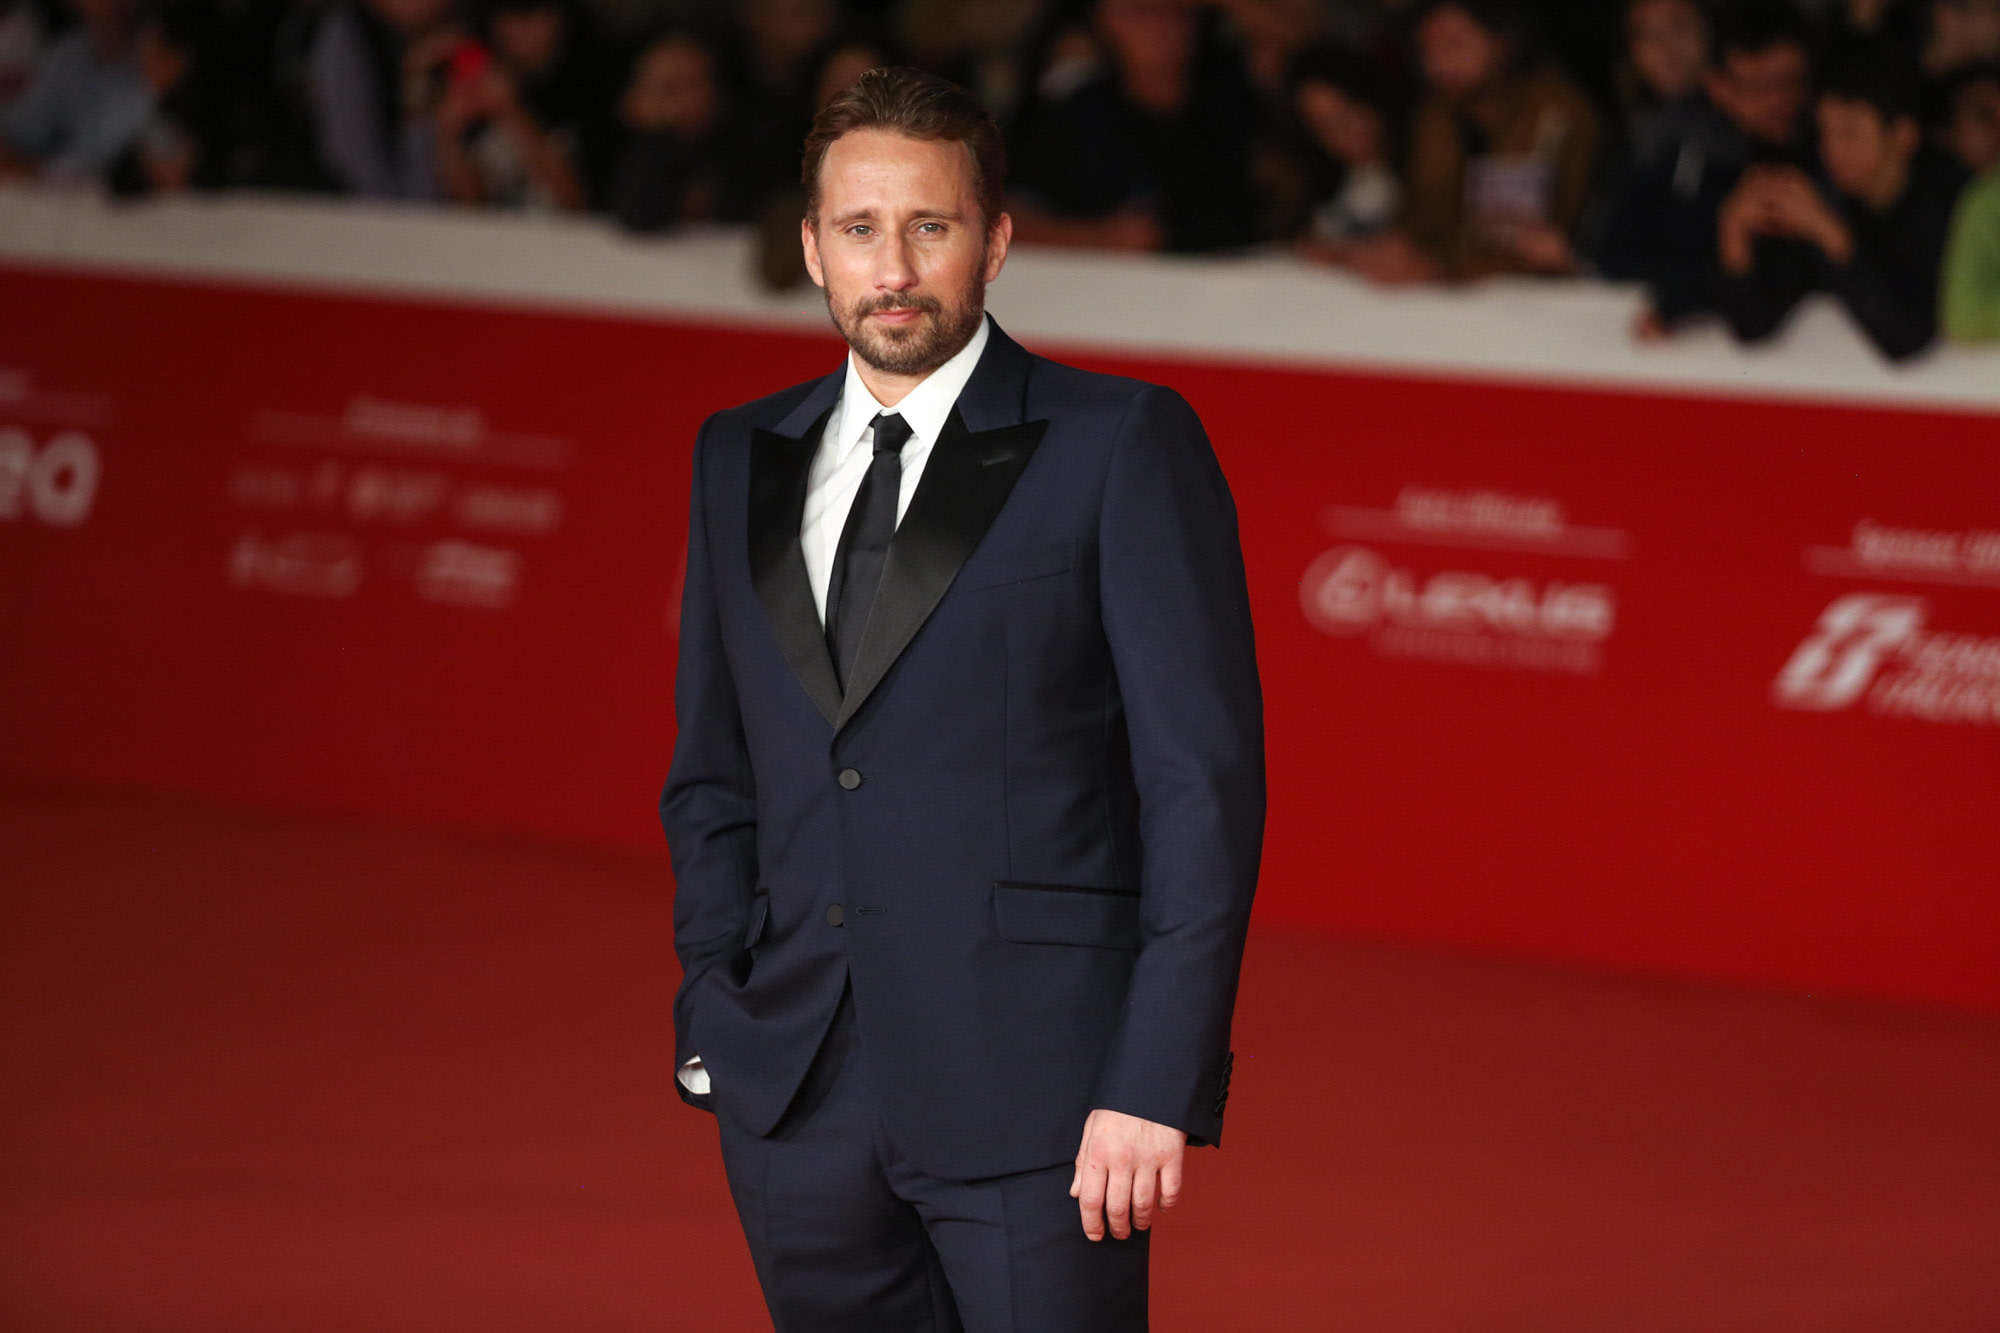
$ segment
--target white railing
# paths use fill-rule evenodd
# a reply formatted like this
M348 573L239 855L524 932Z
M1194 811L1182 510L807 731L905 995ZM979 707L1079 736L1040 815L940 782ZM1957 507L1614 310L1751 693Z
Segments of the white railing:
M1634 289L1595 283L1503 278L1472 289L1386 291L1281 254L1215 259L1133 257L1023 248L1014 253L988 304L1011 332L1045 349L1125 350L1317 367L1985 412L2000 411L2000 352L1941 348L1901 368L1883 363L1830 301L1809 302L1775 344L1754 349L1736 347L1719 327L1700 328L1663 345L1636 345L1627 332L1638 299ZM631 237L598 218L541 218L290 196L228 195L128 204L17 187L0 188L0 264L66 268L775 327L827 328L817 291L764 292L751 277L753 238L740 230L696 230L670 238Z

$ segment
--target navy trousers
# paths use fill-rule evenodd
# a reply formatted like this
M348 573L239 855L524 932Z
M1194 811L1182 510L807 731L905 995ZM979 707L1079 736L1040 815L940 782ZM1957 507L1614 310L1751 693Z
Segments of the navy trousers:
M725 1170L773 1321L779 1333L1138 1333L1147 1328L1148 1235L1092 1242L1083 1234L1076 1202L1069 1197L1072 1163L982 1181L943 1181L920 1172L895 1150L875 1113L850 992L844 999L796 1099L772 1135L759 1137L731 1125L724 1088L715 1090Z

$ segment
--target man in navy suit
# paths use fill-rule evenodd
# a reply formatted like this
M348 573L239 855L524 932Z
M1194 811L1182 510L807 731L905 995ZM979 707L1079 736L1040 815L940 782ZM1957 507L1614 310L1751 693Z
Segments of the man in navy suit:
M983 314L984 287L1004 266L1012 225L999 206L1005 160L993 121L964 90L910 70L876 70L826 107L806 144L805 255L852 352L841 371L710 418L697 441L676 700L680 734L661 806L677 879L677 1067L683 1098L718 1115L726 1171L774 1323L782 1330L1126 1330L1146 1327L1147 1228L1179 1196L1184 1145L1218 1141L1230 1077L1229 1028L1261 845L1264 804L1261 699L1233 501L1196 415L1169 389L1068 368L1025 352Z

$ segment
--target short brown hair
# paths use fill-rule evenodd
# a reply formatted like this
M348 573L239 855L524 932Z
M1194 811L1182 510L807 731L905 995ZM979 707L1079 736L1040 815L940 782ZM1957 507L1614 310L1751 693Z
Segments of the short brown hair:
M973 187L988 229L1000 218L1006 167L1006 153L1000 130L992 115L971 91L944 79L906 66L869 70L852 86L836 95L820 110L804 143L802 178L807 197L806 217L817 227L822 166L831 144L847 134L864 130L885 130L920 140L958 141L966 144L973 166Z

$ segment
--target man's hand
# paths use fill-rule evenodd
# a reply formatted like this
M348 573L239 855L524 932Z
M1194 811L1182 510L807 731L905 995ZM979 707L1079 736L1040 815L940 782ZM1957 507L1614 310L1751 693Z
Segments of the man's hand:
M1778 233L1807 241L1817 246L1835 264L1844 264L1852 255L1852 236L1844 221L1807 176L1795 168L1774 170L1769 178L1769 215L1772 228Z
M1511 239L1511 246L1516 256L1537 272L1554 274L1573 272L1576 266L1575 255L1566 234L1556 226L1544 222L1524 225L1516 229Z
M1086 1121L1070 1195L1079 1201L1083 1229L1091 1241L1103 1240L1107 1227L1117 1239L1127 1239L1135 1228L1143 1232L1151 1227L1157 1209L1172 1208L1180 1197L1186 1134L1180 1130L1111 1110L1097 1108Z
M1378 285L1396 287L1439 280L1442 276L1441 269L1404 231L1392 231L1357 243L1350 252L1350 264L1358 274Z
M412 42L405 50L402 65L402 88L405 111L415 114L428 114L433 110L440 89L436 75L445 68L464 37L463 31L452 26Z
M1727 273L1739 277L1748 274L1753 264L1752 242L1759 234L1771 234L1771 184L1756 168L1752 168L1726 198L1720 208L1718 222L1718 249L1721 265Z
M1766 165L1751 168L1721 207L1717 245L1724 270L1739 276L1748 272L1752 264L1751 243L1758 234L1805 240L1821 249L1831 262L1844 265L1852 256L1853 236L1839 215L1804 172L1795 167Z
M1665 320L1651 304L1647 302L1634 318L1629 332L1634 341L1643 344L1652 344L1664 342L1672 336L1672 331Z

